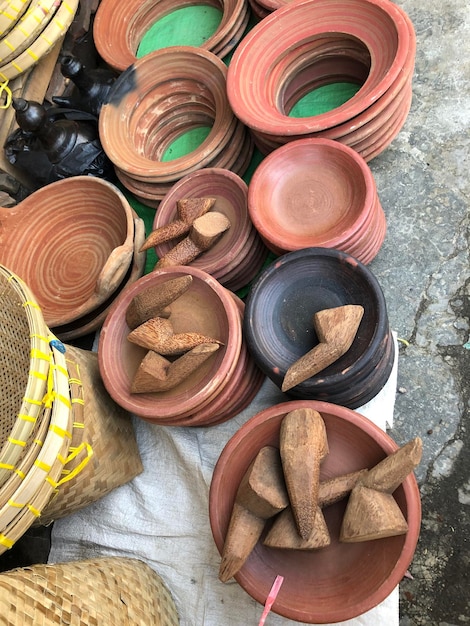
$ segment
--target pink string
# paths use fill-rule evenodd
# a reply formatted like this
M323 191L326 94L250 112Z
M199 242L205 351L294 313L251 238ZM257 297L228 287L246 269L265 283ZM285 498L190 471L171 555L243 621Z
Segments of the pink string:
M266 601L263 613L259 622L258 626L264 626L267 616L270 611L273 604L277 596L283 582L284 578L283 576L278 575L275 580L272 586Z

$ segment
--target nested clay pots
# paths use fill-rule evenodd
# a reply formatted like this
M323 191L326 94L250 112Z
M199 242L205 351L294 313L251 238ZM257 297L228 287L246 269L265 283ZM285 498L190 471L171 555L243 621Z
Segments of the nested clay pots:
M197 5L196 0L159 0L152 2L145 0L103 0L98 7L93 26L93 36L96 47L101 57L112 67L121 73L136 61L138 48L141 41L148 29L159 20L175 11ZM247 25L249 16L247 4L244 0L212 0L205 4L221 10L221 20L215 32L205 40L201 42L200 47L209 50L221 58L228 54L237 45ZM196 31L199 24L194 24Z
M368 165L361 155L353 149L334 140L318 138L309 138L290 142L276 149L264 158L253 174L248 190L248 209L253 223L268 247L278 256L290 251L317 246L342 250L366 264L374 258L383 243L386 230L386 219L378 197L374 177Z
M281 389L288 368L320 343L312 318L317 312L346 305L362 305L364 312L350 348L332 363L314 375L288 390L287 394L293 398L327 401L354 409L371 400L384 387L391 373L395 357L395 347L389 324L385 299L381 288L372 272L355 258L340 250L316 247L298 250L282 255L263 271L253 284L247 297L244 321L244 334L249 350L260 368Z
M247 204L248 186L238 175L231 171L221 168L204 168L183 178L175 184L163 199L156 212L153 227L156 230L175 221L178 217L178 201L187 198L213 197L216 203L211 209L225 215L230 223L230 227L214 245L189 264L193 267L198 268L212 275L223 285L234 292L250 282L259 272L268 254L268 250L259 235L250 218ZM183 237L177 239L166 241L155 246L156 255L162 259Z
M109 299L129 276L128 272L134 262L136 226L140 221L125 197L115 185L99 178L87 176L76 176L52 183L34 192L14 207L0 209L0 259L2 264L22 278L34 293L43 313L46 324L51 328L70 324L91 315Z
M416 44L414 30L410 19L400 7L385 0L358 0L332 3L325 0L303 0L282 7L260 21L242 41L234 53L228 72L227 87L230 103L237 116L253 131L258 148L265 154L292 140L316 136L334 139L353 147L367 160L381 152L394 138L405 121L410 105L410 94ZM295 104L305 95L320 87L346 81L359 86L358 91L343 104L323 113L293 117L290 113ZM284 37L277 36L281 28Z
M122 293L113 304L100 333L98 353L101 376L110 395L123 408L146 420L163 425L199 426L216 424L232 417L248 405L264 379L264 375L252 360L248 352L242 335L243 303L213 277L199 269L187 266L158 269L142 277ZM150 288L163 285L170 280L188 276L192 278L190 286L169 304L169 319L175 333L199 333L220 343L219 348L199 367L175 386L162 391L138 393L131 392L132 382L140 365L149 350L128 340L130 329L126 320L126 312L134 297Z
M186 175L204 167L222 167L243 174L249 163L253 147L252 140L246 128L235 116L228 101L226 90L226 66L216 55L201 48L176 46L154 52L138 60L118 77L111 91L108 103L102 107L99 119L99 133L103 148L114 165L121 182L142 201L148 200L156 206L173 184ZM195 146L189 146L189 151L172 158L174 142L201 128L207 130L207 137Z

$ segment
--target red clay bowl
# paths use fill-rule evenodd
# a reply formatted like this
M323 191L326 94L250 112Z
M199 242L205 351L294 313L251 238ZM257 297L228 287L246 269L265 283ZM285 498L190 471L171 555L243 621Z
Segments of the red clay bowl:
M241 135L243 129L231 110L226 93L226 66L218 57L202 48L176 46L153 52L138 60L117 78L110 93L108 102L101 108L99 120L100 139L106 153L115 166L131 177L146 183L173 183L187 174L214 162L215 158L230 149L229 142L233 140L238 128ZM199 146L187 154L168 161L162 159L162 152L179 136L199 126L206 126L210 128L209 134Z
M93 25L93 38L97 49L101 57L112 67L119 71L123 71L136 61L136 56L139 45L147 30L160 19L177 10L199 4L194 0L159 0L155 2L149 2L145 0L102 0L98 8ZM246 17L246 3L242 0L223 0L206 3L220 9L223 13L221 21L216 30L209 38L201 42L200 47L210 50L222 57L234 48L240 37L240 23L244 24ZM197 23L193 27L197 29Z
M227 90L230 103L237 117L255 131L272 135L293 136L317 132L343 123L365 110L382 96L403 72L403 68L413 49L412 28L408 17L401 8L387 0L343 0L333 4L327 0L302 0L283 7L266 17L253 28L236 49L229 67L227 79ZM314 67L316 61L323 61L324 56L316 51L314 40L328 36L348 36L362 43L363 48L368 51L371 61L370 70L366 79L357 93L342 105L330 111L310 117L295 118L289 117L282 100L283 89L295 78L289 70L278 72L276 66L296 57L296 49L311 43L310 67ZM339 64L334 70L330 70L330 82L337 82L344 73L344 69Z
M265 603L272 584L278 574L285 578L272 608L274 612L289 619L316 624L334 623L354 618L373 608L384 600L401 581L413 557L420 531L421 507L419 490L414 474L410 474L393 494L408 523L407 534L372 541L348 544L339 542L339 530L347 501L339 502L323 510L331 536L331 544L326 548L312 551L282 550L263 546L262 537L235 578L239 585L260 604ZM289 412L300 407L310 407L320 412L325 422L330 451L321 464L321 481L363 468L370 468L399 447L388 435L367 418L344 407L324 402L306 401L292 401L273 406L257 414L242 426L225 446L214 469L209 498L209 510L211 529L218 549L221 554L238 486L243 476L260 449L265 445L279 446L279 430L282 419Z
M33 292L41 308L47 325L51 328L72 322L94 310L109 298L122 282L131 264L134 253L134 213L126 198L116 186L100 178L88 176L76 176L49 184L34 192L13 208L0 208L0 262L21 277Z
M309 138L288 143L274 151L263 160L254 173L249 185L248 207L252 222L270 248L276 251L286 252L316 246L344 249L344 245L358 234L374 209L377 195L375 180L370 169L362 157L352 149L336 141L325 139Z
M210 275L196 268L182 267L162 268L144 276L123 291L113 304L101 330L98 351L100 372L108 392L118 404L130 412L147 419L157 421L190 415L211 400L215 394L220 392L229 381L238 361L242 343L242 334L240 313L229 292ZM128 341L127 336L130 330L125 321L126 310L134 296L152 286L162 284L170 279L189 274L194 278L190 288L170 305L171 313L170 317L175 333L197 331L225 344L201 368L176 387L168 391L155 393L135 394L130 393L130 386L141 359L146 355L146 350Z

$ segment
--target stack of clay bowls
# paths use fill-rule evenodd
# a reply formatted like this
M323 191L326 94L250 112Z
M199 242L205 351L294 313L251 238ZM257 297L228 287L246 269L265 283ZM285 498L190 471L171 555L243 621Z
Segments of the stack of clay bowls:
M113 304L101 331L98 352L100 372L106 388L113 399L126 410L152 423L169 426L206 426L218 424L235 416L249 404L261 386L264 376L249 354L242 332L244 303L206 272L190 266L179 266L172 268L162 268L142 277L122 293ZM204 363L174 386L168 389L154 392L131 392L132 384L144 358L148 355L148 349L129 340L130 327L126 316L129 306L139 294L156 287L161 288L166 282L191 276L190 285L168 305L167 317L175 334L198 333L219 343L219 347Z
M350 347L344 354L318 373L291 388L287 393L292 398L326 401L354 409L371 400L385 385L391 373L395 356L395 347L389 324L384 295L376 278L368 268L353 257L339 250L323 248L307 248L283 255L265 269L254 283L247 297L244 321L244 333L250 351L257 364L276 385L281 389L287 370L319 343L313 317L317 312L347 305L360 305L364 309L362 318Z
M386 218L378 197L374 177L366 161L353 149L334 140L314 138L291 141L268 154L256 169L249 185L248 206L251 219L267 246L277 255L299 249L318 246L343 250L367 265L374 258L382 245L386 231Z
M227 80L229 101L237 117L252 129L258 149L265 154L290 141L307 137L323 137L337 140L353 148L368 160L382 152L399 132L407 117L412 97L411 84L415 58L416 39L411 20L399 6L387 0L303 0L283 6L261 20L245 37L237 48L230 63ZM341 82L349 82L361 88L343 104L326 112L308 117L290 117L290 113L296 103L317 88Z
M259 272L269 252L251 221L247 204L248 186L236 173L220 168L204 168L185 177L176 183L160 204L152 226L156 230L175 221L178 216L178 201L187 198L197 198L210 197L216 199L212 210L226 215L231 226L213 246L189 264L193 267L198 268L212 275L224 286L233 291L237 291L252 281ZM179 240L172 240L156 245L155 250L158 257L163 258Z
M30 2L23 0L3 0L0 5L0 81L7 81L21 74L35 65L39 60L50 52L56 43L64 37L73 20L79 4L79 0L58 1L54 0L34 0Z
M43 187L12 208L0 208L0 262L23 279L33 292L40 306L46 323L60 339L66 340L85 335L100 326L114 297L126 286L143 274L145 255L139 251L145 237L143 221L138 218L123 194L115 185L97 177L77 176L52 183Z
M249 130L235 117L228 100L226 90L226 66L215 54L201 48L186 46L176 46L153 52L138 60L118 77L111 91L108 103L102 107L99 119L99 134L104 151L113 163L121 183L145 205L156 207L175 182L188 174L204 167L223 167L243 176L251 160L253 144ZM176 142L200 129L207 129L207 137L188 152L173 158L171 154Z
M174 12L198 5L198 3L185 0L161 0L149 3L145 0L102 0L99 5L93 25L93 36L96 47L101 57L112 67L121 73L136 61L138 49L142 39L148 30L161 19ZM228 54L237 44L241 38L247 25L249 17L248 6L245 0L224 0L219 3L215 3L216 8L221 9L221 19L215 31L206 39L200 42L200 46L222 58ZM198 23L192 25L194 30L198 30Z

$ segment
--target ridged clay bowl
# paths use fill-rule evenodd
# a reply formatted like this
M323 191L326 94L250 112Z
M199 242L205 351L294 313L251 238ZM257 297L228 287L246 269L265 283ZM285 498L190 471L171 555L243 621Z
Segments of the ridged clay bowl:
M145 275L123 291L112 305L101 330L98 351L100 371L106 388L115 401L130 412L156 423L170 423L176 419L189 417L212 400L215 395L219 394L230 379L237 365L242 345L242 324L239 310L230 293L211 276L199 269L186 266L176 266L171 268L162 268ZM188 290L170 304L170 318L175 333L188 332L198 332L223 343L217 352L196 371L177 386L167 391L148 393L130 393L131 383L142 359L147 351L126 339L130 331L125 318L127 309L133 297L151 287L160 285L169 280L191 274L193 280Z
M159 0L153 3L146 0L102 0L97 10L93 26L93 36L95 44L100 55L109 65L121 73L136 61L138 48L141 41L148 29L162 18L177 10L198 5L194 0ZM221 57L229 53L237 44L245 28L248 15L246 2L242 0L214 0L206 4L221 10L222 14L220 22L215 32L199 45ZM197 23L193 27L197 29Z
M354 409L371 400L386 384L393 366L395 354L394 345L389 325L385 299L378 281L368 268L353 257L339 250L318 247L302 249L282 255L264 269L254 282L247 296L244 321L244 336L251 354L260 368L280 388L289 367L318 344L318 340L313 323L313 314L322 310L352 304L364 306L364 313L353 342L348 351L325 369L287 391L289 397L333 402Z
M14 207L0 209L0 262L21 277L33 292L41 308L47 325L51 328L72 322L93 311L112 295L125 277L132 262L135 236L134 213L126 198L116 186L97 177L78 176L51 183L34 192Z
M273 612L292 620L318 624L342 622L356 617L375 607L387 597L401 581L413 557L419 536L421 519L421 506L419 490L414 474L409 474L393 495L408 524L408 532L403 535L356 543L343 543L339 541L339 531L346 504L346 499L323 509L331 540L329 547L308 551L274 549L263 545L264 533L245 563L234 577L239 585L260 604L264 604L277 575L283 576L284 580L272 607ZM325 423L329 447L329 452L322 462L320 480L325 480L364 468L371 468L399 447L392 439L369 419L345 407L325 402L295 400L272 406L260 412L243 425L228 442L222 452L215 467L210 488L209 503L210 523L216 547L222 552L236 493L241 479L263 445L279 447L279 431L282 420L287 413L298 408L310 408L319 412Z
M233 153L233 144L240 150L244 147L245 133L243 126L236 118L230 107L226 92L226 67L220 59L210 52L196 47L175 46L153 52L138 60L121 74L113 85L108 101L101 109L99 120L99 134L104 150L117 169L130 178L144 183L173 184L185 175L214 163L217 157L220 162L227 152L227 160L233 163L239 152ZM171 160L164 160L165 152L180 135L205 125L210 129L205 140L189 153Z
M227 89L230 102L235 114L253 131L257 145L264 154L288 141L316 135L339 140L348 145L367 137L374 141L375 134L367 125L378 122L384 128L388 125L386 117L381 117L381 112L391 100L397 98L397 104L411 83L416 47L415 33L410 19L400 7L385 0L360 0L346 1L332 4L326 0L302 0L279 8L258 23L248 34L236 49L229 67ZM328 111L303 117L290 116L291 109L302 96L322 86L345 81L358 85L358 91L344 103ZM281 27L286 36L281 38L276 35ZM394 128L394 136L399 132L401 125Z
M255 171L249 184L248 207L251 220L268 247L278 255L289 251L318 246L338 249L352 253L361 261L372 260L368 247L371 240L376 234L370 224L381 223L376 214L383 211L377 196L376 184L372 172L365 161L356 151L334 140L313 138L291 141L266 156ZM377 253L385 233L380 231L381 237L373 249Z
M230 222L230 227L218 241L208 250L191 262L190 266L199 268L214 276L222 284L229 288L238 281L238 277L244 275L248 268L254 276L261 268L262 261L254 262L253 256L256 251L265 249L264 243L260 239L249 215L247 202L248 187L241 177L229 170L221 168L204 168L183 178L175 184L159 205L153 224L155 230L177 220L177 201L187 198L212 197L217 201L211 210L224 214ZM155 247L155 252L160 259L180 240L176 239L161 243Z

